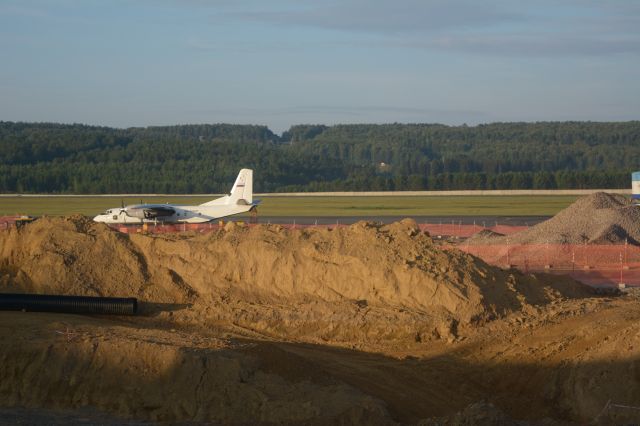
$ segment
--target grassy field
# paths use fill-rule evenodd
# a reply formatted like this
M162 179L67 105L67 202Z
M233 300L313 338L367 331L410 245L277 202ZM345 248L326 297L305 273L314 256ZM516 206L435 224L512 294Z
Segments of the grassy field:
M434 197L420 196L325 197L285 197L269 196L261 197L262 202L259 208L259 215L264 216L404 216L539 216L552 215L566 207L578 198L577 196L558 196L538 195L536 196L441 196ZM198 204L208 201L210 197L167 196L163 197L129 197L123 199L119 197L27 197L0 197L0 215L26 214L35 216L46 215L66 215L78 213L89 216L97 214L111 207L119 206L122 200L123 204L151 203L169 203L189 205Z

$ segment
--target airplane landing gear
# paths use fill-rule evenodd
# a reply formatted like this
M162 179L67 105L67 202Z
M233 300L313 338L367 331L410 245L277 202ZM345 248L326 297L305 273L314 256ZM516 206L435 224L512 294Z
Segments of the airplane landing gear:
M249 223L253 224L257 224L258 222L258 213L257 206L255 206L250 209L250 216Z

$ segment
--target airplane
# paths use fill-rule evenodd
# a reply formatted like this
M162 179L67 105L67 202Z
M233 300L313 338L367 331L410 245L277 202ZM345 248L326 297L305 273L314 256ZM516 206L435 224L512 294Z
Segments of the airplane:
M231 193L220 198L212 200L203 204L194 206L166 204L141 204L125 206L118 208L112 208L94 217L93 221L109 224L171 223L203 223L228 216L255 210L259 201L253 202L252 183L253 169L241 169L232 188Z

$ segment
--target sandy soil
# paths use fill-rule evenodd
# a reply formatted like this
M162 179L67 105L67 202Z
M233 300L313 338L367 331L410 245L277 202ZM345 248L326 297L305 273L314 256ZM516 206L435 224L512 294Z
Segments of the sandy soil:
M624 195L599 192L581 198L551 218L520 232L506 236L490 232L482 231L467 240L467 244L503 244L507 243L516 244L599 244L626 243L640 245L640 208L632 203L630 199Z
M286 424L503 424L555 424L638 420L638 412L621 406L640 406L640 302L636 296L596 297L587 288L569 279L500 270L466 254L440 250L410 221L385 226L362 222L341 230L281 230L278 226L234 227L209 235L125 236L80 218L40 220L19 230L0 233L0 291L140 297L144 303L139 317L95 317L0 311L0 406L62 410L90 408L113 416L143 421Z

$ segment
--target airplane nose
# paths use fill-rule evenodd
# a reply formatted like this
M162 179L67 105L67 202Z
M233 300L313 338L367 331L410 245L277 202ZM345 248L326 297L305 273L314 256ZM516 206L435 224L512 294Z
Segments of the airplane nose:
M103 219L102 215L98 215L93 218L93 221L98 222L104 222L104 217Z

